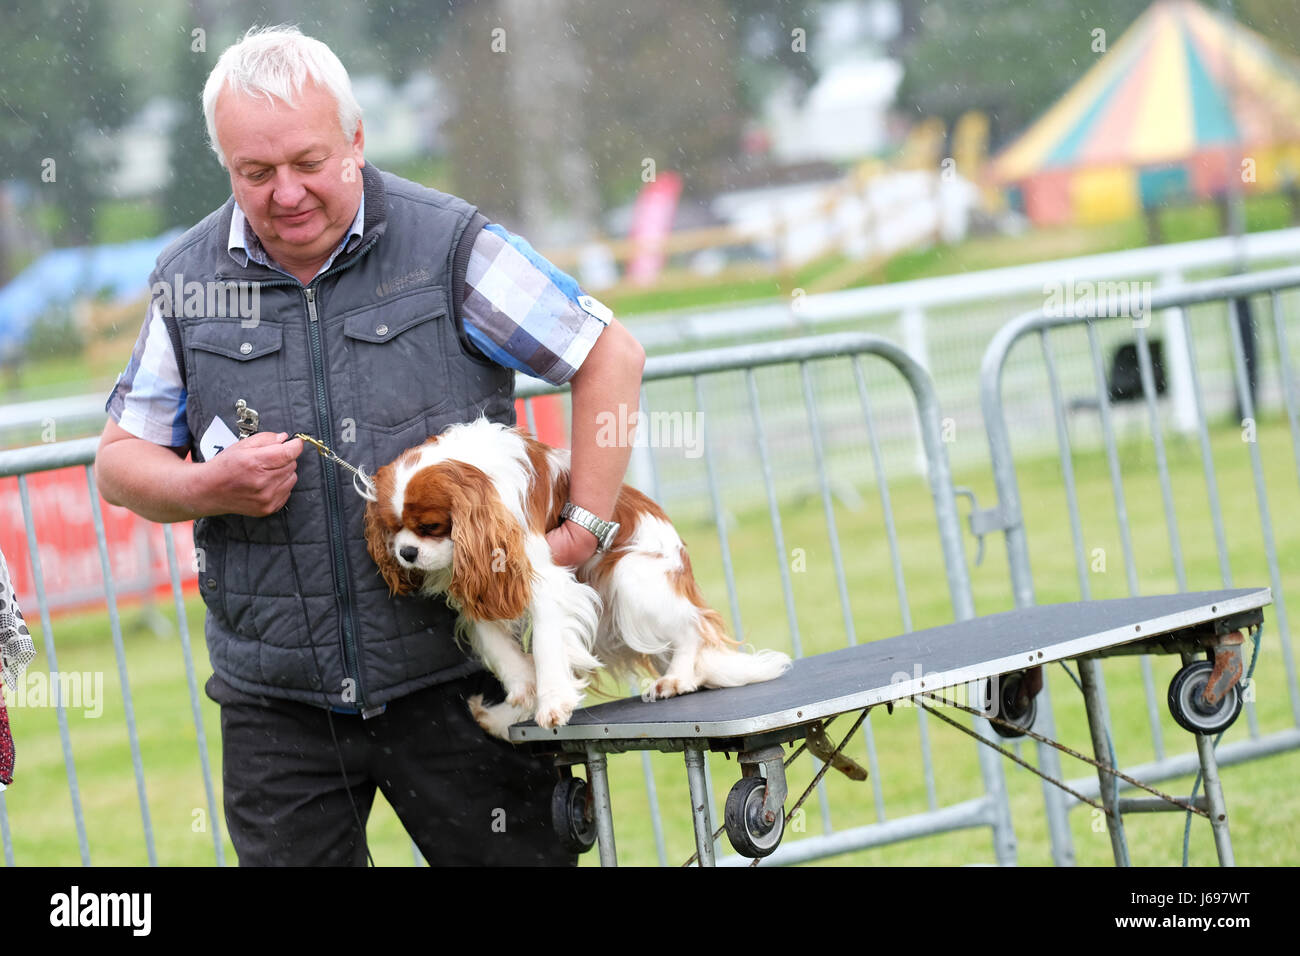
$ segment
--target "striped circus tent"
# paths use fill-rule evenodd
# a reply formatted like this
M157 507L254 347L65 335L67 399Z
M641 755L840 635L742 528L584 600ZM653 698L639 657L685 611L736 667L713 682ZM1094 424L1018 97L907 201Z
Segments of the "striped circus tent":
M1277 52L1262 36L1191 0L1156 0L1061 99L989 163L988 181L1007 188L1009 204L1040 224L1107 221L1136 215L1144 208L1178 196L1211 197L1224 193L1229 176L1240 177L1245 189L1273 190L1300 176L1300 62Z

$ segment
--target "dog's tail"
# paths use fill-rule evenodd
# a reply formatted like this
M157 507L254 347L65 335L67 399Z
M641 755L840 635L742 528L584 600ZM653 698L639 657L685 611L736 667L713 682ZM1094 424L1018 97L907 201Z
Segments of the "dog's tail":
M784 674L793 665L788 655L774 650L759 650L752 654L744 652L726 633L722 618L716 611L706 608L700 615L699 624L702 638L695 666L701 685L708 687L734 687L771 680Z
M734 687L767 681L779 677L791 667L792 663L788 655L774 650L759 650L752 654L737 650L707 645L700 648L696 664L696 673L701 677L701 686L714 687Z

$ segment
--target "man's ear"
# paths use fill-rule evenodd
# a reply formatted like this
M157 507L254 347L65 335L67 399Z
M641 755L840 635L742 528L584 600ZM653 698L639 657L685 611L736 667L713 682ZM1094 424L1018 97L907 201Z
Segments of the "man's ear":
M358 169L365 167L364 152L364 130L363 121L359 119L352 143L352 148Z

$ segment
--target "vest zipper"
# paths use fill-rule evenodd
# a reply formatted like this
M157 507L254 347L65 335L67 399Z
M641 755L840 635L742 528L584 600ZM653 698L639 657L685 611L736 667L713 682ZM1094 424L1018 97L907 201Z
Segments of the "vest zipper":
M336 580L336 592L343 600L344 656L345 676L354 676L356 683L356 696L355 705L365 720L385 712L386 704L371 708L367 706L364 686L361 675L356 637L357 631L351 581L342 526L335 469L326 467L326 485L331 517L331 532L337 563L344 577L342 581ZM347 261L329 268L304 289L307 298L309 315L309 331L313 344L314 376L316 380L318 415L322 428L321 435L334 436L325 398L323 356L320 343L320 330L315 300L316 287L324 279L353 266L374 247L377 239L371 238L361 245Z
M325 459L321 458L325 481L331 543L340 577L336 575L334 581L336 598L339 602L343 634L344 668L345 678L355 681L356 698L353 704L366 719L383 712L384 707L367 708L357 653L356 634L351 585L344 541L335 471ZM291 285L297 283L305 295L309 320L308 325L313 381L315 388L318 435L324 440L333 434L324 387L325 381L318 312L316 305L316 286L323 279L353 265L375 245L372 239L357 249L348 261L319 275L307 286L292 278L264 280L260 284L264 286Z
M335 576L335 593L340 605L343 640L345 678L355 681L355 705L364 715L367 710L358 659L351 587L348 581L348 572L335 470L326 464L324 471L332 548L335 556L335 565L343 577ZM304 289L309 317L308 329L317 409L319 435L332 437L333 433L325 394L323 352L317 307L315 281Z

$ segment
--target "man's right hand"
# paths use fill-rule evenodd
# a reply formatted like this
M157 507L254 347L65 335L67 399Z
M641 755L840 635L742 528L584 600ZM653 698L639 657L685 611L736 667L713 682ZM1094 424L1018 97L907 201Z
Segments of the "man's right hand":
M284 506L297 480L297 460L304 447L302 439L295 437L286 441L290 437L285 433L256 433L226 447L222 452L200 466L206 471L200 480L208 490L207 501L216 510L211 513L229 513L260 517L272 514Z
M289 439L286 433L258 433L230 445L210 460L199 464L186 459L187 448L169 448L137 438L110 419L106 425L95 460L95 479L102 497L111 504L126 507L150 520L163 523L191 520L203 516L233 513L257 517L268 516L284 506L297 480L296 464L305 444L300 438Z

